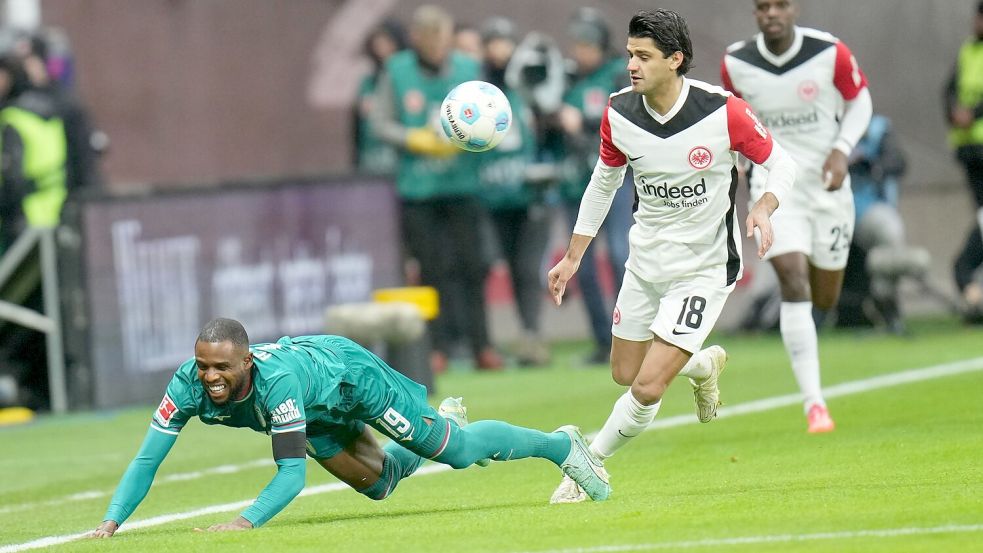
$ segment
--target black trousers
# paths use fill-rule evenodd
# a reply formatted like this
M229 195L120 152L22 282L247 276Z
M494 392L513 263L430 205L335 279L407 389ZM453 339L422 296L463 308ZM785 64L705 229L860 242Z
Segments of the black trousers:
M503 256L508 265L515 299L524 330L536 333L540 332L540 317L542 301L546 289L543 259L548 242L550 222L549 213L545 206L533 205L532 206L505 210L493 210L490 215L496 231Z
M484 295L484 284L488 269L483 253L479 228L483 209L475 197L449 197L424 200L404 200L402 206L402 222L404 243L407 253L419 262L421 283L436 288L440 296L440 313L431 325L434 350L449 352L455 335L454 324L462 325L475 355L489 346Z
M973 226L960 253L955 262L954 269L954 276L958 287L961 291L972 281L974 273L983 263L983 235L979 224L974 220ZM977 209L983 209L983 145L961 146L957 151L957 159L963 164L967 177L967 182L973 195Z

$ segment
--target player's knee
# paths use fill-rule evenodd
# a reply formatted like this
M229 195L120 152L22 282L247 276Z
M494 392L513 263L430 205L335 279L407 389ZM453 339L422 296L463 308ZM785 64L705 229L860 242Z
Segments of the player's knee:
M434 458L434 460L447 465L455 469L463 469L467 468L474 463L474 460L464 454L464 452L456 450L459 448L449 448Z
M616 347L611 357L611 369L612 379L621 386L631 386L639 372L640 366L637 360L625 355L620 355Z
M647 381L643 380L637 380L631 387L632 393L638 401L644 405L652 405L660 401L664 394L667 387L666 383L656 380Z
M631 370L617 364L612 364L612 379L618 384L622 386L629 386L633 383L636 371Z
M811 292L808 280L807 278L790 278L781 281L781 292L782 300L788 302L795 302L810 301Z
M838 301L838 293L833 293L831 294L818 294L813 300L813 306L820 310L827 311L835 307Z

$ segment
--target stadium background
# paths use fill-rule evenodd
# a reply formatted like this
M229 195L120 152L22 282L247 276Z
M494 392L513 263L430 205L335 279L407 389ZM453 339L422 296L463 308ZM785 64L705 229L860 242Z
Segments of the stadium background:
M558 477L553 467L529 462L412 478L388 502L373 502L334 483L327 473L309 464L309 492L260 531L225 536L191 532L228 519L268 481L273 468L266 437L191 424L163 466L154 489L121 534L110 543L80 540L81 533L94 527L146 429L149 403L159 398L161 381L106 379L134 407L45 417L0 431L0 551L20 551L69 542L63 550L321 550L334 539L354 551L590 551L633 550L760 551L979 551L983 506L979 391L983 382L980 331L945 316L915 320L914 339L833 331L823 337L824 376L840 425L833 435L807 436L780 340L773 334L726 339L732 358L726 377L724 416L710 425L696 425L688 386L671 386L657 423L662 423L610 461L618 493L614 501L556 509L545 502ZM269 206L297 205L296 192L326 179L365 184L350 174L350 103L361 64L361 36L385 14L407 19L418 0L140 0L42 0L43 24L64 28L74 47L80 93L113 143L104 165L114 200L99 204L89 223L104 249L90 252L107 272L113 269L110 229L119 214L144 213L140 229L124 223L115 237L160 262L191 247L182 241L140 244L140 239L193 227L199 237L223 223L192 217L203 204L230 201L273 227L284 221L311 223L292 210L273 218ZM831 30L851 44L869 76L876 109L894 119L912 163L901 203L911 240L934 253L933 281L951 291L951 260L972 217L962 176L945 143L940 91L959 44L969 34L974 0L802 0L802 24ZM438 395L465 395L473 418L500 418L544 429L571 422L596 431L619 391L605 370L572 370L567 362L583 352L575 342L558 345L555 364L542 370L489 374L453 370L438 381ZM716 82L718 60L726 44L753 33L750 0L674 0L656 3L598 0L617 36L632 11L660 5L677 9L689 19L696 48L695 77ZM581 3L558 0L503 0L475 2L445 0L440 2L466 22L478 24L489 15L507 13L526 31L540 29L562 40L567 19ZM553 309L545 311L547 327L570 338L587 329L581 318ZM255 263L264 228L243 236L244 250L224 252ZM510 308L501 304L492 314L500 338L514 322ZM722 326L742 310L741 291L731 299ZM286 184L270 194L269 178ZM418 532L420 528L453 528L451 532ZM104 286L112 274L95 274ZM924 312L941 306L925 300ZM115 297L102 308L115 310Z
M263 0L153 1L134 3L121 11L113 0L69 0L43 3L45 24L65 27L76 49L80 92L114 143L105 164L112 190L127 192L155 185L200 184L249 176L347 171L351 157L351 105L358 79L368 67L361 53L365 34L388 14L404 20L422 0L300 0L274 4ZM946 143L940 91L960 43L970 31L973 0L896 1L892 0L826 0L802 2L801 24L832 30L852 46L869 78L876 111L892 117L911 162L901 205L912 241L936 253L935 279L949 286L949 264L971 218L959 170ZM659 2L682 13L690 23L695 52L693 77L717 82L720 56L729 43L754 34L751 1L717 0ZM510 14L523 33L537 28L563 41L566 20L582 2L501 0L494 2L443 2L458 19L475 25L495 14ZM602 3L617 40L632 12L655 5L650 2L616 1Z
M265 181L293 182L314 175L353 185L351 109L358 80L370 68L362 53L366 35L387 16L406 21L414 9L425 2L414 0L299 0L276 4L261 0L151 1L132 3L123 11L111 0L42 2L42 24L63 28L74 47L78 91L112 141L103 165L110 195L128 199L143 214L159 195L177 194L193 204L196 192L219 188L241 188ZM971 0L914 2L829 0L803 3L800 24L831 30L850 44L868 76L876 111L892 117L911 162L901 203L910 241L933 252L930 280L952 293L951 262L972 219L961 174L946 143L940 91L960 42L970 31ZM94 318L88 341L67 336L98 371L94 380L83 376L89 371L70 371L72 389L114 390L95 405L111 405L125 397L128 402L151 399L139 390L156 390L165 382L178 350L173 345L192 339L196 326L219 305L202 292L198 317L145 309L143 335L164 342L156 366L133 370L134 346L120 343L133 323L112 300L125 304L125 290L96 289L111 269L112 251L98 251L110 239L90 233L90 264L88 299L92 313L107 312L108 317ZM682 13L689 21L696 54L691 76L717 83L720 56L728 44L755 33L751 2L728 0L675 1L659 3ZM497 2L443 2L460 23L478 26L489 16L507 14L518 23L520 35L533 30L544 31L566 47L566 23L582 2L504 0ZM498 343L516 338L515 312L504 289L505 275L494 271L489 285L491 334ZM583 308L544 309L544 336L549 339L583 338L588 327ZM135 236L164 244L195 218L179 200L156 223L167 223L155 233L146 219ZM636 10L653 7L649 2L619 1L599 4L612 30L612 48L620 52L625 23ZM750 298L740 289L731 298L717 328L726 329L735 326ZM912 313L940 311L944 306L906 287L906 307ZM559 217L554 226L554 255L564 247L567 230ZM252 247L235 246L244 264L264 255ZM393 284L393 271L384 269L375 286ZM255 339L273 339L284 330L257 331ZM280 216L290 221L293 207L305 203L293 201ZM750 274L756 269L752 251L745 245ZM258 323L246 313L236 313L254 329ZM210 272L194 276L207 287ZM130 344L138 343L139 333L131 332Z

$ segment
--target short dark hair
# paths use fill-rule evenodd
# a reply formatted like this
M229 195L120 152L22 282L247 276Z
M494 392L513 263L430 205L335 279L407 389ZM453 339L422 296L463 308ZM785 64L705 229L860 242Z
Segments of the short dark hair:
M687 25L683 17L674 11L667 9L658 9L654 11L639 11L631 20L629 24L628 36L634 38L651 38L655 43L657 47L667 58L677 51L683 53L683 61L677 69L677 75L685 75L690 68L693 56L692 45Z
M216 318L205 324L198 336L197 341L209 343L216 343L228 341L232 342L237 348L248 348L249 344L248 336L242 324L238 321L226 318Z

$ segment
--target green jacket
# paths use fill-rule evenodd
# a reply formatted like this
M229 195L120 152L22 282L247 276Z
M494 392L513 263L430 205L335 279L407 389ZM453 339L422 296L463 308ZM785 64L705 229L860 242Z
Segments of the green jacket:
M370 120L369 114L374 107L376 82L377 78L375 74L371 74L364 77L359 87L356 108L356 163L359 170L376 174L395 174L397 160L395 148L381 140L373 130Z
M479 67L477 62L457 52L452 52L442 72L436 75L428 75L421 71L416 51L406 50L393 55L387 60L386 69L391 79L397 119L405 128L431 127L442 134L439 123L439 108L448 92L462 82L479 79ZM478 189L477 180L474 176L474 155L464 152L448 158L439 158L417 155L404 150L400 152L397 185L400 196L405 199L422 200L439 197L474 195Z
M955 71L949 82L947 98L947 106L950 110L957 104L974 110L976 116L975 123L967 129L951 129L949 135L950 144L955 147L970 145L983 145L983 41L972 39L963 44L960 50Z
M574 139L567 137L564 155L565 160L560 188L561 196L568 201L579 201L588 183L599 155L599 129L601 120L608 103L610 95L627 85L627 77L626 62L620 58L614 58L604 63L591 73L576 79L564 97L564 102L580 111L583 117L583 135Z

